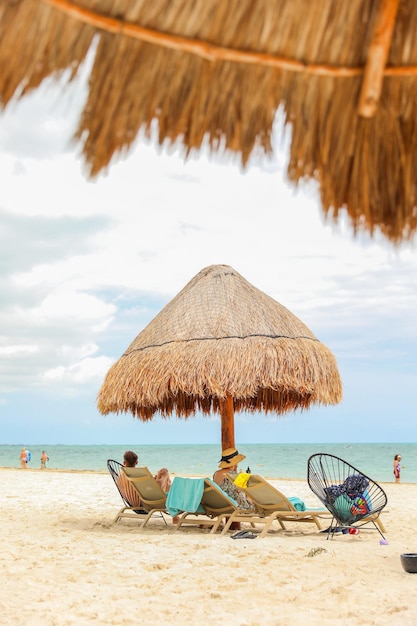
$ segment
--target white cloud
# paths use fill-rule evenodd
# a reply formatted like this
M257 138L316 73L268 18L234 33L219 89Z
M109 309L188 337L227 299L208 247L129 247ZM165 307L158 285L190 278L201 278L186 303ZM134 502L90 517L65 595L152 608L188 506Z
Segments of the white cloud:
M48 381L57 381L65 383L71 387L75 384L88 384L92 383L99 384L103 379L112 362L108 357L101 356L96 358L86 358L67 367L59 366L45 372L43 377Z
M62 289L58 289L42 300L39 306L30 311L30 315L43 321L48 321L49 319L60 320L66 323L71 323L71 320L90 320L94 321L108 319L115 313L115 306L106 304L93 295Z
M27 354L31 354L38 352L39 348L36 346L30 345L9 345L5 346L0 346L0 355L8 355Z

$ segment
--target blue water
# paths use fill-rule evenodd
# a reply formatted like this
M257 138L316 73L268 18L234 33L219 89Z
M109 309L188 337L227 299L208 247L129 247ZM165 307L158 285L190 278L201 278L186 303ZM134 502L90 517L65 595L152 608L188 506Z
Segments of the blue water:
M393 482L392 472L394 455L398 453L402 455L402 467L401 482L417 483L417 443L375 444L328 444L243 444L238 451L246 455L246 459L241 463L240 470L245 471L249 465L251 473L258 473L267 478L284 478L305 479L307 472L307 461L310 455L319 452L331 453L342 458L375 480L382 482ZM132 448L139 456L139 464L148 466L152 471L156 471L161 467L167 467L171 473L180 475L209 476L216 470L221 455L219 445L190 445L144 445ZM131 447L127 445L99 445L90 446L66 445L32 446L28 443L26 447L31 451L32 457L29 467L39 469L41 452L45 449L50 459L47 467L57 469L107 471L106 462L109 458L122 461L124 451ZM20 467L19 457L22 445L0 445L0 467Z

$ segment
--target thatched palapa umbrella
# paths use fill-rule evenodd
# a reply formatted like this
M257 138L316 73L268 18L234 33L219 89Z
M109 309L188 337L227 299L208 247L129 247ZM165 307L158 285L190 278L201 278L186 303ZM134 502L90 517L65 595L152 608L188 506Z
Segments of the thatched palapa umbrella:
M278 107L282 107L286 124L292 128L288 177L293 183L312 178L318 181L324 213L336 218L346 209L354 229L380 230L394 243L411 237L417 229L417 21L416 0L150 0L15 0L0 2L0 106L6 106L16 97L22 97L40 85L44 78L66 72L69 80L73 79L95 40L97 44L87 102L76 134L93 177L109 164L113 154L129 149L141 128L150 134L151 124L157 121L160 145L180 141L188 152L207 144L215 151L225 149L239 154L245 165L253 152L270 153L272 130Z
M337 404L342 399L342 386L334 356L295 315L283 306L252 285L232 268L225 265L214 265L202 270L171 300L134 340L119 360L111 367L99 392L97 405L101 413L130 412L143 421L150 420L157 411L167 418L173 413L185 419L199 410L206 414L216 412L221 414L222 449L234 446L234 412L239 410L284 413L298 409L306 409L313 404Z

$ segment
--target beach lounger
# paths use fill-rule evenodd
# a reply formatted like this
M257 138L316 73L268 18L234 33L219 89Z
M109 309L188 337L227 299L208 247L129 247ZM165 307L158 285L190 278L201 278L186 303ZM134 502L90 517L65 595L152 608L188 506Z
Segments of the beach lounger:
M332 519L327 539L339 529L347 529L360 528L370 523L385 540L383 533L385 529L380 517L381 512L387 503L387 497L383 489L374 481L346 461L334 455L322 453L318 453L309 457L307 466L308 482L311 489L332 515Z
M112 523L116 523L122 518L133 518L142 522L142 527L145 527L152 516L156 514L160 515L166 524L164 513L167 513L166 506L166 495L147 467L137 467L133 468L125 467L116 461L112 460L107 460L107 466L125 505L120 510ZM128 484L139 494L141 505L136 507L129 499L129 493L123 487L124 483L123 478L128 481Z
M228 519L221 534L226 533L233 522L243 522L248 521L255 524L262 524L263 528L259 536L260 538L264 537L272 525L274 521L278 522L282 529L286 529L285 522L293 522L314 523L320 531L322 527L321 521L325 519L330 519L328 511L323 509L316 509L306 510L302 502L299 498L289 499L267 481L258 475L250 475L245 487L241 487L248 497L253 503L255 508L255 512L251 511L239 510L235 511ZM236 476L226 475L233 482Z
M106 461L108 470L125 505L122 510L130 510L132 513L131 517L134 517L133 513L140 515L147 513L140 507L137 506L133 503L135 499L131 497L132 493L125 489L120 477L121 470L123 467L123 465L117 461L110 459Z
M168 498L168 509L171 514L178 514L181 509L194 508L194 511L186 510L181 514L178 522L175 528L176 531L184 524L191 524L203 527L211 528L210 533L212 534L217 531L222 521L228 519L234 512L238 510L236 502L231 498L215 483L210 478L196 479L174 478ZM195 485L195 489L199 489L201 494L199 500L194 500L193 504L186 504L187 496L183 502L181 499L181 492L185 493L192 488L187 486L187 481L192 481ZM173 503L176 503L176 508L172 509Z

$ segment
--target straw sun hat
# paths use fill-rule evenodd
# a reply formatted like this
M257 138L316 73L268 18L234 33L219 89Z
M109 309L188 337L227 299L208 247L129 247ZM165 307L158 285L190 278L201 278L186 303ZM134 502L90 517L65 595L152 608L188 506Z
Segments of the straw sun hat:
M219 468L221 469L235 466L247 457L242 454L240 454L236 448L232 447L233 448L228 448L222 451L222 458L220 459Z

